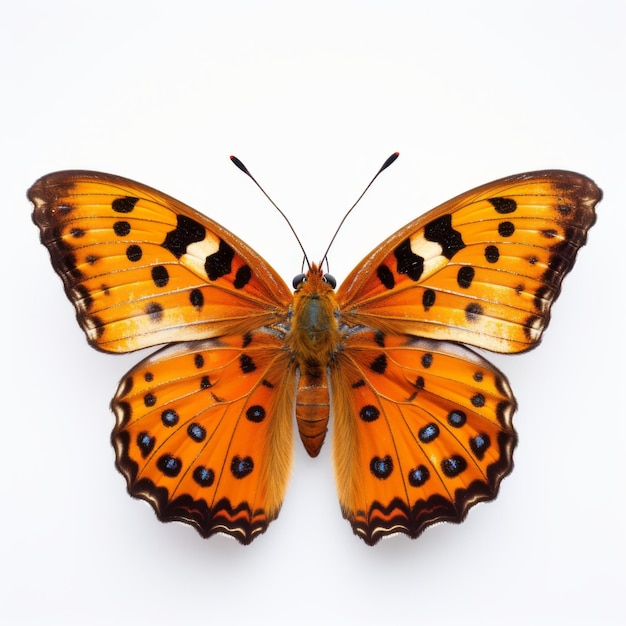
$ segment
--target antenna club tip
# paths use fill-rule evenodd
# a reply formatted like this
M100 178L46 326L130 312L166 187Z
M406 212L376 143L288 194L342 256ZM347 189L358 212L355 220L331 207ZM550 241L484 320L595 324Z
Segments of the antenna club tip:
M387 168L398 158L400 153L398 152L394 152L393 154L388 157L382 166L379 171L379 173L386 169Z
M231 154L230 159L240 170L249 175L250 175L249 171L239 158L233 155L232 156Z

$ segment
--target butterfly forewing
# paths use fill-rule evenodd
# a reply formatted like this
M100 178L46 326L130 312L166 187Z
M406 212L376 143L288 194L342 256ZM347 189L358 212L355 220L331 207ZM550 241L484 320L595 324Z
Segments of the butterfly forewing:
M484 186L453 199L407 225L391 237L359 264L338 290L337 297L345 322L414 335L461 342L499 352L520 352L536 345L549 320L551 305L560 291L561 282L573 265L578 249L585 243L587 231L595 221L594 207L601 196L600 190L586 177L571 172L547 171L512 176Z
M35 206L34 220L41 230L41 239L50 251L53 266L63 280L68 297L76 307L78 320L93 345L105 351L124 352L169 342L211 337L233 332L243 332L283 319L291 299L290 291L273 269L249 247L221 226L179 202L153 189L119 177L93 172L70 171L48 175L38 180L28 192Z

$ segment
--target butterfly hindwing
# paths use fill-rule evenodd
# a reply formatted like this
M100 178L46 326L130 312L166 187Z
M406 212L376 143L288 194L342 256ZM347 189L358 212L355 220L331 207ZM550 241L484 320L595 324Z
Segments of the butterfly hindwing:
M291 300L291 293L283 281L265 261L243 242L218 224L174 199L144 185L116 176L94 172L70 171L47 175L36 182L29 191L29 197L35 205L33 217L41 232L41 240L49 249L53 266L64 282L66 293L76 308L78 320L92 345L105 351L124 352L164 343L216 336L229 332L244 332L282 318Z
M551 306L560 291L561 282L573 265L578 249L585 243L587 231L595 221L594 207L602 194L594 183L582 175L561 171L544 171L513 176L485 185L451 200L407 225L388 239L356 267L336 293L345 322L425 337L461 342L498 352L520 352L536 345L549 320Z
M281 506L289 472L293 447L292 418L295 375L285 375L290 366L278 338L265 332L252 332L245 335L176 344L162 349L139 364L124 377L111 405L118 420L112 435L118 467L127 479L129 492L150 502L162 521L179 520L191 524L205 537L221 531L247 544L276 517Z
M366 331L353 335L335 371L334 398L335 431L334 454L340 500L344 516L351 522L355 533L371 545L389 533L401 532L415 538L429 525L442 521L461 522L472 504L496 497L500 481L511 471L516 435L512 425L515 402L506 377L484 359L462 346L446 342Z

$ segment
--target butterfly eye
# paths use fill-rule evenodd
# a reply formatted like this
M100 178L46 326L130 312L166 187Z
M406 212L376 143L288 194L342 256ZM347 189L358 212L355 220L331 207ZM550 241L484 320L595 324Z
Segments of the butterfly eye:
M297 275L293 278L292 284L294 289L298 289L301 285L303 283L306 281L306 275L302 273Z
M330 274L325 274L323 277L323 281L331 286L332 289L335 289L337 284L335 277Z

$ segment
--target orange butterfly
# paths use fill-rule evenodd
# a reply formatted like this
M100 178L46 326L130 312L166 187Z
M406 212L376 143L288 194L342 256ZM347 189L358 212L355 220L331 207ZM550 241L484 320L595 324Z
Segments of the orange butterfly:
M334 464L342 513L367 545L395 532L417 537L427 526L442 521L461 522L472 505L495 498L501 479L511 471L516 437L511 420L517 405L505 375L462 343L500 353L520 353L538 344L563 280L594 221L601 192L589 178L568 171L543 171L508 177L467 192L407 224L369 254L335 292L335 280L314 264L294 279L294 294L263 258L225 228L167 195L121 177L88 171L68 171L50 174L35 182L28 194L35 207L33 218L91 345L106 352L127 352L160 344L170 344L143 360L122 379L111 405L117 420L112 435L117 467L126 478L130 495L149 501L162 521L179 520L192 525L204 537L223 532L246 544L265 531L282 506L292 459L294 406L299 433L309 455L317 456L324 440L331 407L334 421Z

